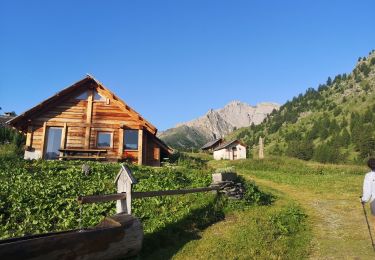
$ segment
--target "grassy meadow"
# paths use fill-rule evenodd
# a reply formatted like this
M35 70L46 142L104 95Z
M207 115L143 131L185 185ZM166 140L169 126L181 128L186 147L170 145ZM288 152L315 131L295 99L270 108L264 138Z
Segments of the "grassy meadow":
M199 154L183 154L166 166L158 168L131 166L139 182L134 189L139 191L171 189L206 186L210 183L210 174L219 168L234 167L243 183L247 186L247 192L243 201L232 200L212 193L206 193L137 200L134 204L134 214L143 221L145 232L145 238L142 252L136 259L339 259L374 259L359 199L364 173L368 170L362 166L322 164L284 157L272 157L262 160L252 159L233 161L210 161L210 156ZM76 196L83 194L102 194L115 192L113 181L120 164L89 163L92 170L89 176L83 175L80 169L83 162L39 161L26 161L11 157L0 158L0 194L1 198L0 217L1 224L0 234L2 239L17 236L78 228L80 217L84 227L96 225L104 216L114 214L114 203L108 203L85 206L82 217L79 214L79 208L75 201Z
M240 175L255 182L261 189L271 192L276 195L278 200L283 199L290 201L299 205L307 216L307 225L311 233L311 240L307 248L308 254L304 257L312 259L375 259L359 198L362 193L362 185L364 174L369 171L366 167L353 165L334 165L309 162L283 157L271 157L264 160L241 160L233 162L225 161L210 161L209 166L217 167L233 166Z

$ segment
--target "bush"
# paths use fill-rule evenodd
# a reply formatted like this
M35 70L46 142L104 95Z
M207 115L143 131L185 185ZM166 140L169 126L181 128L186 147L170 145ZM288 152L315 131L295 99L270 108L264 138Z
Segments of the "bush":
M295 234L306 227L304 224L305 220L307 217L298 206L294 205L290 205L290 206L280 212L276 215L271 217L271 222L274 227L275 232L274 236L287 236Z
M10 158L8 159L14 158L18 158L22 156L23 152L23 150L15 144L11 143L9 144L0 144L0 158Z
M340 161L341 157L341 155L337 148L334 148L333 146L326 144L321 144L315 149L313 158L317 161L323 163L336 163Z
M17 147L21 147L24 145L25 141L25 136L14 130L10 128L0 126L0 144L9 144L11 143L17 146Z
M113 181L121 166L116 163L105 163L70 161L29 161L11 158L0 158L0 239L18 236L73 229L95 225L105 216L115 214L115 202L102 203L83 205L82 215L80 215L80 207L76 200L79 195L109 194L117 192ZM146 234L162 229L169 224L178 222L190 215L193 209L203 208L214 201L215 195L208 193L198 193L181 196L167 196L134 200L134 214L142 220ZM179 167L178 169L164 168L138 167L130 165L138 181L133 190L137 191L178 189L190 187L205 187L211 183L211 171L202 169L195 169ZM89 164L91 168L89 176L82 173L81 167L83 163ZM217 216L212 216L213 220Z
M300 159L305 160L309 160L312 158L314 149L314 146L311 140L304 140L300 141L291 141L288 145L286 152L286 155Z

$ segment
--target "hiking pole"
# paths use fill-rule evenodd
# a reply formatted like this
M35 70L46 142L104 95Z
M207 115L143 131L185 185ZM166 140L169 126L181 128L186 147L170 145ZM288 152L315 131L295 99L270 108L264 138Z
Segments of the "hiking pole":
M373 249L375 252L375 247L372 235L371 230L368 219L366 210L364 204L364 202L363 204L361 200L361 202L362 206L366 221L370 237Z

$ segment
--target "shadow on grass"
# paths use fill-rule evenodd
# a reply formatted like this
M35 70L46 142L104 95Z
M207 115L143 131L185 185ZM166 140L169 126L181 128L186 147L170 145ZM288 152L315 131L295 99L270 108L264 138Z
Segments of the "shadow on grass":
M225 215L224 214L225 199L219 194L212 202L204 207L193 210L190 214L180 221L173 223L154 233L145 235L143 243L143 247L141 253L138 257L138 259L171 259L187 242L201 238L199 234L200 232L212 224L224 219Z
M211 225L225 219L225 212L238 210L242 210L249 206L271 205L275 201L276 197L272 194L263 192L256 186L254 182L248 181L241 177L239 177L237 181L243 183L246 189L243 200L230 200L226 195L218 193L215 199L205 206L191 211L189 215L177 222L169 224L160 230L150 234L146 234L144 238L142 250L140 254L136 259L171 259L184 245L193 240L197 240L201 238L200 233L202 231Z

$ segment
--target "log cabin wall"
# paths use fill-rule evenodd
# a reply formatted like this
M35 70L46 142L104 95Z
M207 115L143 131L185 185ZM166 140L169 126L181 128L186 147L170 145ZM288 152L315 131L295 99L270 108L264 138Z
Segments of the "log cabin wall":
M152 166L160 166L160 147L155 141L155 140L152 135L148 134L147 135L147 146L145 153L146 151L146 164Z
M54 106L45 111L40 111L39 115L31 119L30 126L32 130L29 152L35 152L36 150L35 158L42 158L45 146L46 137L45 139L46 132L49 127L58 127L63 128L66 123L68 128L65 144L66 148L79 148L83 146L84 134L82 125L85 125L87 101L77 100L73 98L69 98Z
M57 127L62 129L62 133L61 148L92 149L97 148L97 140L99 132L111 133L111 146L106 148L108 160L129 160L135 163L151 165L156 166L160 166L160 148L155 140L155 136L147 131L141 121L140 115L137 117L130 113L130 108L121 106L114 96L91 82L89 85L71 93L37 112L28 120L27 131L27 145L29 146L25 154L25 159L32 159L43 158L45 153L47 138L47 132L50 127ZM124 140L124 129L131 129L139 131L138 150L127 150L123 148ZM89 93L86 98L77 98L85 92Z

